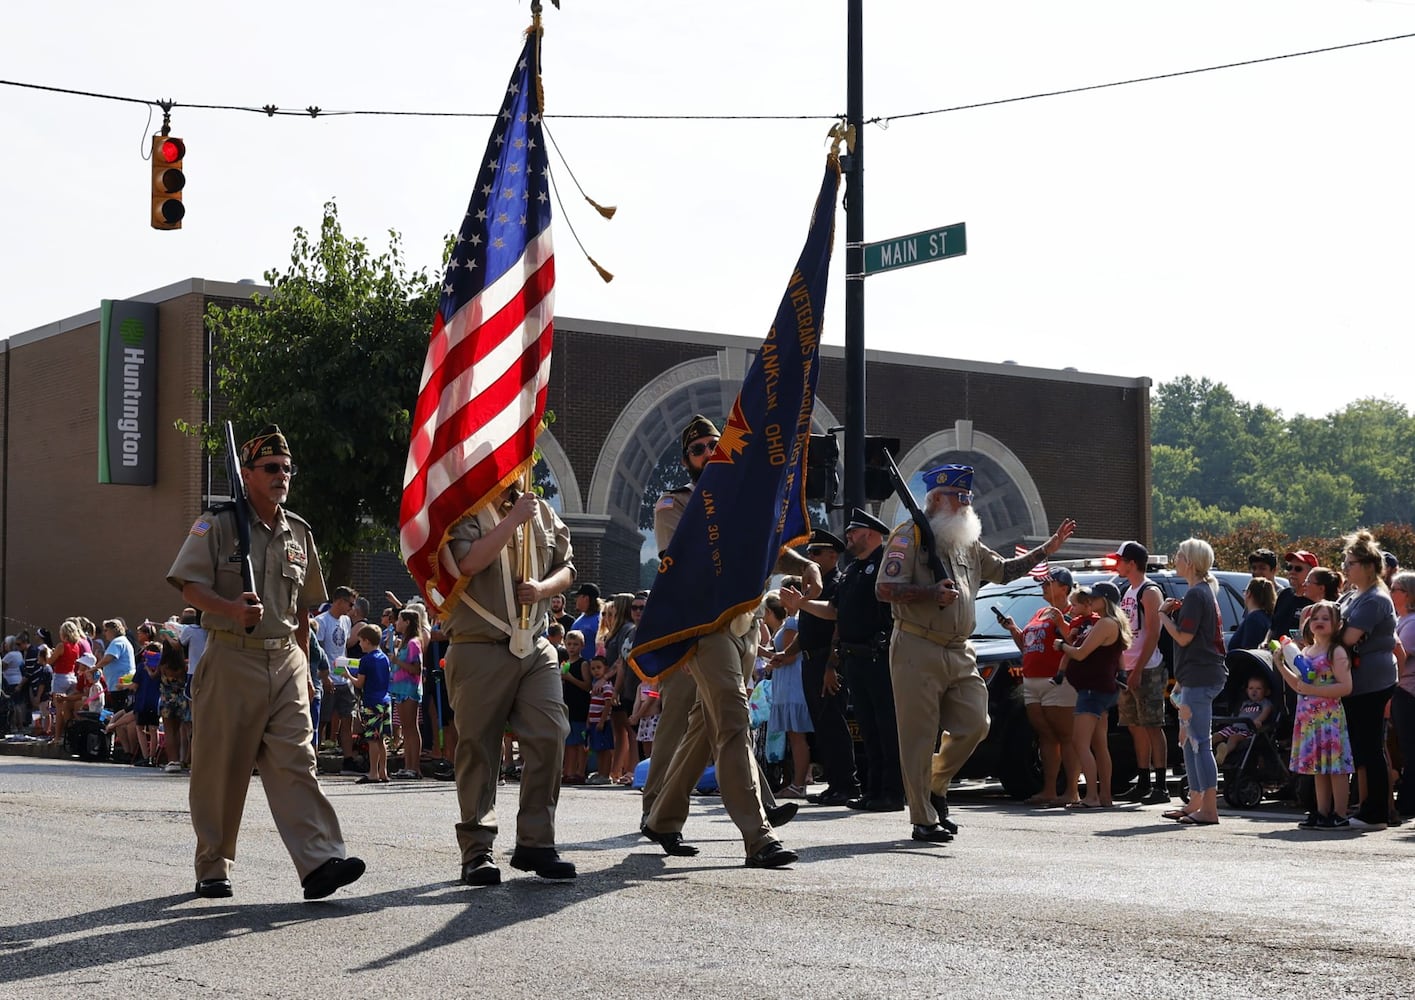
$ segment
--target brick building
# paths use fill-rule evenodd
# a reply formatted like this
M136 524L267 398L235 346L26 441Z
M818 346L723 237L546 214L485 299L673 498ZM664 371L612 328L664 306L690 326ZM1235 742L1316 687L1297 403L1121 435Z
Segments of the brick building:
M230 306L262 290L259 286L193 279L134 297L157 306L157 468L152 486L111 485L98 482L99 312L78 315L0 341L0 611L6 633L82 613L89 618L167 616L181 603L163 576L195 513L225 490L223 471L173 424L207 419L200 391L210 386L210 339L202 318L208 303ZM878 352L868 354L867 433L900 438L900 469L909 476L942 461L964 461L977 467L977 503L987 542L1000 551L1043 539L1064 514L1076 517L1081 525L1066 554L1104 553L1117 539L1150 537L1149 380ZM694 412L720 418L729 408L761 339L558 318L548 405L558 420L540 439L547 473L559 489L554 503L572 530L581 579L598 581L605 593L638 587L652 549L640 528L645 488L673 457L680 428ZM814 420L817 433L844 423L844 362L841 348L826 346ZM355 559L352 584L365 594L408 593L412 587L395 554L381 553ZM899 519L898 503L890 500L880 510L886 522Z

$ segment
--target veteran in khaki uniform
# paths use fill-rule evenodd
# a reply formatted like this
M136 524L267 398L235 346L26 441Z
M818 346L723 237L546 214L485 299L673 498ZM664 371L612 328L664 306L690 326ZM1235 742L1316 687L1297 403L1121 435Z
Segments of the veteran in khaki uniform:
M192 680L193 745L189 802L196 839L196 895L212 898L232 896L230 872L252 768L258 767L275 824L300 876L306 899L322 898L362 876L365 866L358 858L347 858L338 819L316 780L310 713L309 626L305 609L324 600L326 591L310 525L282 507L295 471L285 437L271 424L240 448L241 474L249 501L254 593L244 590L234 504L222 504L202 514L193 525L167 576L181 592L186 603L202 610L209 641Z
M658 749L661 739L670 755L660 783L644 792L653 804L641 822L640 831L673 856L697 855L699 849L683 842L682 830L687 818L691 796L708 760L714 760L723 805L743 836L748 867L774 868L795 863L799 855L783 847L773 832L755 762L744 678L744 661L754 657L760 616L753 612L743 612L721 629L701 637L685 665L662 680L660 690L671 725L665 736L661 714L651 773L658 771L665 757ZM694 416L681 433L683 461L695 483L718 441L719 431L705 416ZM665 493L655 510L655 534L661 551L667 548L692 494L692 486ZM790 551L783 553L777 570L803 574L803 590L813 597L821 591L819 566ZM796 810L772 805L779 823L789 820ZM689 706L680 737L674 730L679 714L675 707Z
M462 882L471 885L495 885L501 880L491 852L498 829L495 804L503 732L508 725L517 737L523 759L515 845L510 866L550 879L574 879L576 866L560 859L555 846L555 820L565 742L569 730L557 654L543 634L551 597L567 590L575 578L569 530L546 502L534 494L508 490L497 500L453 524L442 556L455 562L459 575L458 596L448 602L443 630L449 637L445 669L449 700L456 716L459 735L455 756L455 772L461 819L455 828L462 859ZM532 540L530 578L519 579L520 547L527 530ZM530 606L531 628L517 638L520 605ZM525 652L512 651L522 641Z
M975 627L975 593L980 583L1014 580L1060 548L1076 529L1069 517L1042 546L1007 560L980 542L981 526L971 507L973 470L970 466L945 465L924 473L925 507L935 538L935 547L949 578L936 582L912 519L896 527L887 543L876 589L878 598L893 605L894 623L889 654L899 737L901 768L915 841L945 841L958 831L948 819L947 791L951 781L989 729L987 688L976 668L976 656L968 640Z

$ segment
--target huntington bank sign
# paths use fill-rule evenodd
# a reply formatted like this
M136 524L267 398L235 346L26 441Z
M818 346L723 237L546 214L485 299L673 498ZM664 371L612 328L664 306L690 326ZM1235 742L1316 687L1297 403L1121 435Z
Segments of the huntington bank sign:
M99 483L151 486L155 481L157 395L157 305L125 300L103 300L101 305L99 394Z

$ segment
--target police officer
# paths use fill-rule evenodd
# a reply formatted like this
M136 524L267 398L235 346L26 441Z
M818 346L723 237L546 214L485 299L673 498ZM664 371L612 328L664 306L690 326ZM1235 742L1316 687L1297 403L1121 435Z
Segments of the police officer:
M845 714L849 698L837 672L838 660L832 665L830 658L835 640L836 614L834 603L840 577L839 558L846 548L844 541L825 529L815 529L807 547L807 556L822 569L822 592L818 600L808 601L792 588L782 587L781 597L788 611L798 616L798 635L789 647L772 658L774 663L788 663L799 653L802 658L802 682L814 729L814 752L822 767L827 785L824 791L807 795L807 802L823 805L844 805L859 795L853 744Z
M903 791L895 717L895 701L888 663L888 647L892 621L890 606L876 598L875 589L887 526L867 511L855 508L844 531L846 551L854 558L840 576L834 603L837 618L833 645L827 662L823 684L828 695L839 695L842 676L848 688L866 755L865 795L849 799L845 804L852 809L883 812L903 809Z
M550 879L573 879L576 866L559 858L555 843L555 817L568 724L557 654L543 633L551 596L565 592L575 578L569 530L542 498L510 487L494 501L453 523L444 551L455 562L459 574L458 597L448 603L443 631L448 637L445 669L448 697L458 722L455 774L461 818L456 828L462 861L461 880L468 885L497 885L501 879L491 851L498 828L495 807L503 734L507 726L516 733L523 757L516 836L510 866ZM531 575L520 579L521 549L528 534L531 540ZM530 628L520 630L520 606L530 608Z
M366 867L359 858L347 858L338 819L316 780L309 695L309 619L304 609L324 601L325 591L318 554L309 524L283 507L295 471L287 441L276 425L269 425L240 448L241 475L249 502L254 592L244 588L234 504L219 504L196 519L169 572L168 581L181 590L186 603L203 611L209 641L192 680L193 744L189 804L196 840L196 895L211 898L232 896L230 870L252 769L257 766L274 821L301 878L306 899L322 898L361 877Z
M773 868L794 863L799 856L781 845L766 809L754 759L743 672L744 660L755 651L759 617L748 612L700 639L686 666L661 680L661 696L665 699L648 780L653 781L661 760L659 741L675 739L672 730L665 736L663 714L675 714L674 705L683 706L696 688L680 738L664 745L671 754L651 806L641 822L640 831L673 856L697 855L699 849L684 842L681 831L688 815L690 796L708 759L715 760L723 804L744 838L747 867ZM705 416L695 415L681 433L682 458L695 485L717 445L719 431ZM655 509L655 534L661 551L666 550L692 494L692 485L663 494ZM777 569L806 573L803 590L813 596L820 591L819 568L794 552L782 553ZM783 822L796 812L783 804L777 822Z
M925 507L935 541L935 549L947 576L936 580L917 527L911 519L898 526L890 536L876 588L879 599L891 602L896 622L890 645L889 666L893 678L903 776L915 841L948 841L958 828L948 818L947 790L951 781L989 729L987 688L976 668L976 656L968 640L975 628L974 599L979 583L1012 581L1058 550L1076 529L1069 517L1043 545L1008 560L981 543L981 524L971 506L974 469L963 465L944 465L924 473Z

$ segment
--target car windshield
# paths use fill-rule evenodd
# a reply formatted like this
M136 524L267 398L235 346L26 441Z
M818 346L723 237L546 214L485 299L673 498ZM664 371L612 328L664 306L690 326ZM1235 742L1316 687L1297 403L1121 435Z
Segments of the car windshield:
M972 639L1011 639L1011 634L1001 624L994 613L994 609L1012 620L1019 628L1024 627L1045 603L1040 592L1040 586L1035 580L1013 582L1009 584L986 584L980 588L976 600L976 624Z

